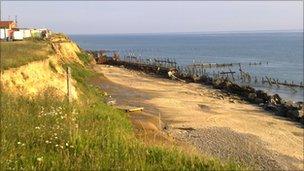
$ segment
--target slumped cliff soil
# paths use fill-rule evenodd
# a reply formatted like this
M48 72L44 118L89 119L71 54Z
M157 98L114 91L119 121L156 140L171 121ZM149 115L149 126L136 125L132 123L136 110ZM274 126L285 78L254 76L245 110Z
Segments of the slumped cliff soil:
M155 77L153 76L117 67L111 67L103 65L97 65L93 68L107 78L99 85L116 100L118 105L143 106L144 112L130 114L132 122L136 125L140 125L146 130L158 131L159 127L170 136L187 144L187 146L193 146L198 150L205 155L218 157L227 160L233 160L258 169L303 169L303 163L304 159L303 154L303 127L299 124L265 111L260 107L247 103L232 95L228 95L222 92L203 85L192 83L189 84ZM161 119L161 127L159 124L159 115Z

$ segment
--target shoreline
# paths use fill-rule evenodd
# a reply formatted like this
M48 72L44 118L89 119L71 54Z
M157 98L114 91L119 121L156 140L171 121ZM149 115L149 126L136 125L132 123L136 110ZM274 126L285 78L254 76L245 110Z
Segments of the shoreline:
M117 100L118 105L144 106L144 115L140 112L129 114L133 123L141 121L145 127L151 127L151 124L158 124L155 120L160 112L163 125L162 131L178 140L193 146L204 155L209 155L218 157L224 160L228 160L227 157L234 157L238 162L243 163L249 162L249 165L256 165L261 169L270 168L285 169L298 169L304 166L300 164L303 159L303 155L301 154L303 141L303 129L299 124L286 120L282 117L276 116L255 105L250 104L234 95L229 95L217 89L196 83L185 83L158 77L157 75L152 75L141 72L130 70L122 67L99 65L95 65L95 71L103 74L111 82L103 81L99 86ZM149 114L150 119L144 119ZM221 146L221 150L217 151Z

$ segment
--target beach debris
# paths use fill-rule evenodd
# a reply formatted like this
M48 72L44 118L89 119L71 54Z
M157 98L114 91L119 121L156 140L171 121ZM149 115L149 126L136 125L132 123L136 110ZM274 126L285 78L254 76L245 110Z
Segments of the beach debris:
M177 127L177 129L181 130L190 131L194 131L196 129L192 127Z
M116 105L116 100L112 99L114 100L111 100L107 101L107 105L114 106L112 105Z
M142 111L145 109L143 107L139 107L125 106L118 106L118 109L120 109L126 112L133 112Z

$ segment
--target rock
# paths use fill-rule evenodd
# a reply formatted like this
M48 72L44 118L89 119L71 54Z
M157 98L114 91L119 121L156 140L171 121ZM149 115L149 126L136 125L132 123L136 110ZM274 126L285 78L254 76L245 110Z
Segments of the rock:
M264 100L260 98L255 98L254 102L257 104L263 104L264 106Z
M283 106L278 106L271 103L270 103L264 106L265 111L266 110L271 111L275 113L275 115L280 116L281 116L285 117L286 115L286 111Z
M230 92L238 94L241 94L242 90L242 88L238 85L233 83L228 86L230 87L228 87Z
M248 96L247 96L250 101L255 101L255 100L257 97L256 93L249 93Z
M282 104L282 100L280 96L278 94L274 94L272 97L271 95L270 102L276 105L278 104Z
M256 92L257 98L263 99L264 102L268 102L270 100L270 96L268 94L261 90L257 90Z
M223 80L221 79L214 79L213 81L213 85L215 88L219 88L220 89L224 87L222 87L223 85Z
M229 102L232 103L236 103L236 101L232 99L229 99Z
M293 109L289 110L286 112L286 116L294 120L300 120L300 114L298 110L291 110Z
M264 108L265 110L270 111L276 111L277 110L276 106L270 103L270 104L265 105Z
M249 86L244 86L242 87L243 91L244 92L248 94L251 93L255 93L255 89Z

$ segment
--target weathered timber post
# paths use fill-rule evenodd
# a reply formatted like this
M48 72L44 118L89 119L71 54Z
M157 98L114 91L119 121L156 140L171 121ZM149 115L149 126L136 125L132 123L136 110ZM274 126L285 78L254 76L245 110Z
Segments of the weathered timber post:
M159 113L158 121L159 129L162 130L161 123L161 114Z
M71 68L69 67L67 67L67 94L68 102L70 103L72 100L71 83Z

